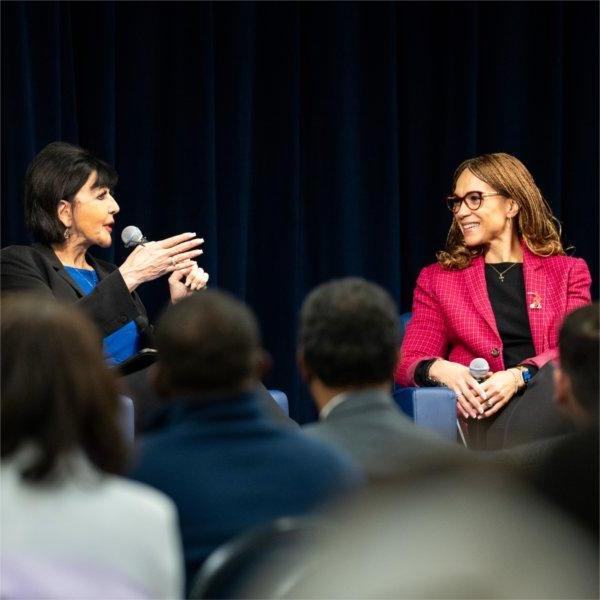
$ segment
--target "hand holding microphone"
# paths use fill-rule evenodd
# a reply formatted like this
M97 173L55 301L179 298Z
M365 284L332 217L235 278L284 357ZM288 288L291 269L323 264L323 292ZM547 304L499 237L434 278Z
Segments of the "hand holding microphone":
M480 383L484 381L488 377L490 368L489 369L489 364L486 359L482 358L476 358L471 361L469 367L469 371L470 375Z
M188 269L187 275L191 274L196 263L193 259L202 254L202 250L198 248L204 240L196 237L196 233L185 233L154 242L148 242L136 226L127 226L122 233L122 239L126 247L136 247L133 251L119 268L128 289L132 291L142 283L156 279L166 274L181 270Z
M442 359L438 359L431 366L429 370L429 376L438 381L456 393L457 398L457 410L466 418L470 417L475 418L484 414L487 397L486 393L482 385L470 371L470 368L460 364ZM474 371L478 377L485 377L482 373L484 365L477 363L475 367L482 367Z

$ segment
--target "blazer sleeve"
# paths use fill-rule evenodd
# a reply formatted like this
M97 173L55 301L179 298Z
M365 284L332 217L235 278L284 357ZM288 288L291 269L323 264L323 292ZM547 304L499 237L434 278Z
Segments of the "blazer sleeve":
M118 269L115 270L102 279L92 293L77 300L74 293L73 304L83 310L98 326L103 337L108 336L130 321L146 316L140 301L138 306L129 291ZM33 254L29 251L19 252L15 247L1 251L1 270L2 292L23 291L49 298L60 299L54 292L43 265L36 260Z
M432 276L431 267L427 267L421 271L417 280L413 299L412 318L408 324L401 348L400 356L395 375L395 381L401 386L415 386L414 373L417 366L421 361L445 356L448 344L446 329L441 309L438 301L431 289L432 285Z
M591 303L591 276L587 264L584 259L575 259L574 264L569 274L567 288L567 296L565 312L563 318L578 308ZM539 369L549 361L554 360L558 358L558 345L555 346L536 356L523 361L523 364L529 364L535 366Z

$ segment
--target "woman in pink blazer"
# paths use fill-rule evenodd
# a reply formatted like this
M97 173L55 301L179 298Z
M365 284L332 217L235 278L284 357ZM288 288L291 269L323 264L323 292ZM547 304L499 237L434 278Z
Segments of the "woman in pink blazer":
M445 250L437 254L438 262L423 269L418 278L413 300L413 316L407 328L396 373L396 382L403 386L422 385L445 385L457 393L457 413L468 420L485 420L497 414L515 397L526 398L525 390L533 383L538 371L557 355L558 331L564 317L575 308L590 302L590 273L584 260L566 256L560 238L560 227L526 167L514 157L502 152L465 160L456 170L453 181L453 194L445 200L454 216ZM478 383L469 373L468 364L476 357L486 358L491 369L485 380Z

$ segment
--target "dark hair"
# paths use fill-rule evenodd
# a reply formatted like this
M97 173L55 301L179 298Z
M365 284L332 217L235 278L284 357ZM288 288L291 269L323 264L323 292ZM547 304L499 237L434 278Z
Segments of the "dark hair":
M559 348L561 369L570 377L573 393L577 402L583 407L594 415L598 414L599 405L599 346L600 342L599 327L599 303L594 303L575 310L566 317L561 327L559 335Z
M346 278L325 283L314 289L305 300L301 310L299 340L299 347L303 354L306 365L324 384L334 387L385 383L392 378L399 346L399 319L395 303L387 292L379 286L360 278Z
M165 386L170 391L197 391L206 393L239 391L256 374L257 362L261 353L259 328L255 317L249 308L229 294L220 291L208 290L190 296L167 308L157 326L156 345L159 352L158 368L159 372L159 388Z
M63 242L65 227L57 217L57 206L61 199L71 202L93 172L98 173L94 188L101 187L114 188L118 179L116 171L109 165L86 150L74 145L63 142L53 142L46 146L33 160L28 167L25 178L24 195L25 223L39 242L49 245Z
M29 441L40 451L35 461L22 470L24 479L39 481L56 474L60 459L80 449L98 469L111 473L122 472L127 459L127 452L118 420L119 405L116 384L104 361L99 337L93 325L83 314L54 300L23 294L8 294L2 298L1 343L1 405L2 409L1 432L1 456L6 459Z

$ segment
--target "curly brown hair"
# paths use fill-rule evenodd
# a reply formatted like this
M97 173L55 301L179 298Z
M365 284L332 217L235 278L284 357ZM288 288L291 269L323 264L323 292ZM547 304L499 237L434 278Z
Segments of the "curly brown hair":
M465 160L456 170L453 177L453 190L457 180L464 170L468 169L474 175L491 186L499 193L514 200L520 208L515 219L519 238L523 240L531 252L540 256L565 255L565 251L560 239L561 231L560 223L554 216L548 204L527 168L515 157L505 153L492 153ZM468 267L474 258L483 254L484 246L469 248L466 243L456 220L454 218L447 237L445 249L436 254L438 262L444 268L458 270Z

